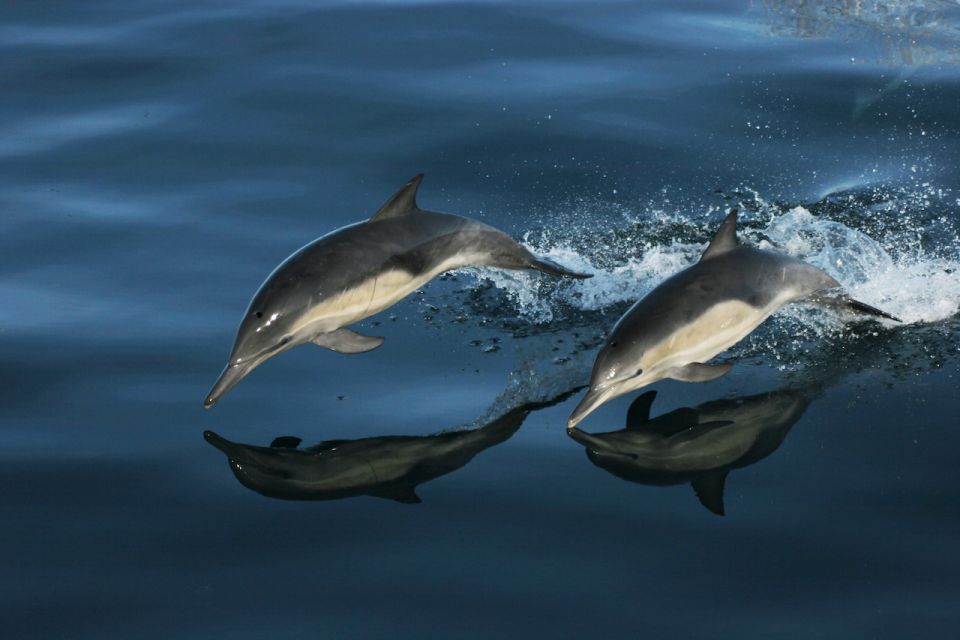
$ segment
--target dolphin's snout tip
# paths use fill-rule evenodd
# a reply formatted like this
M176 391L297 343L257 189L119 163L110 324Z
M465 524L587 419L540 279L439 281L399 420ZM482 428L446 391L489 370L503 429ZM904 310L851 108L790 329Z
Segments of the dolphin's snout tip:
M203 433L204 440L209 444L229 456L230 454L230 447L232 447L233 443L212 431L206 429Z
M591 389L582 399L572 412L568 419L567 428L568 433L572 430L585 418L608 399L609 394L608 390Z
M215 406L223 395L223 393L217 393L214 389L204 398L203 405L204 409L208 410Z
M219 448L227 442L226 439L214 432L206 429L203 433L203 437L206 442L218 448Z
M204 409L210 410L221 398L247 375L252 368L248 365L228 364L223 371L209 392L204 401Z
M217 403L224 393L225 392L217 388L220 387L220 379L217 383L204 399L203 404L204 409L209 410Z

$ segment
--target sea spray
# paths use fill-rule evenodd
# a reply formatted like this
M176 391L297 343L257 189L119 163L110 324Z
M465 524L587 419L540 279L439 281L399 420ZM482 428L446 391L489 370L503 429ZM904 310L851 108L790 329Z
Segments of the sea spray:
M944 336L953 334L960 309L960 240L955 223L960 207L950 191L922 182L899 188L870 187L858 191L832 192L817 202L801 204L772 202L753 189L741 188L723 194L724 206L647 205L642 211L600 205L602 225L594 217L590 203L578 203L576 211L559 214L565 222L548 230L533 229L523 239L533 251L595 276L586 281L559 281L532 274L491 270L472 271L469 277L456 277L457 288L447 293L446 313L432 314L433 323L458 322L470 336L471 326L521 339L511 342L511 349L536 349L540 360L535 366L518 369L513 376L542 381L548 392L555 386L544 383L551 370L568 368L585 351L591 356L624 310L668 277L696 262L727 210L736 205L741 208L740 238L747 244L796 256L829 272L855 297L904 319L904 325L877 324L871 320L800 303L786 307L722 357L759 362L789 373L821 359L828 350L851 348L853 342L891 341L893 334L912 336L914 351L932 353L931 361L943 360L940 354L954 351L953 341L944 342ZM545 335L543 344L531 340Z

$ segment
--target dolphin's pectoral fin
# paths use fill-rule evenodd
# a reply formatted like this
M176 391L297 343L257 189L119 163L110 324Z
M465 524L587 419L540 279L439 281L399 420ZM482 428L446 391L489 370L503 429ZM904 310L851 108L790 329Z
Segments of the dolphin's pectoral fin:
M294 436L281 436L275 438L270 445L271 448L289 448L294 449L298 447L302 441L302 439Z
M346 328L341 328L332 332L320 334L311 341L317 345L337 352L350 354L367 352L380 346L384 341L383 337L364 336Z
M625 429L638 429L643 427L646 423L650 421L650 411L652 404L656 397L657 393L654 389L642 394L633 401L628 409L625 425Z
M422 502L421 498L415 493L415 486L407 485L386 488L370 494L376 497L393 500L405 504L418 504Z
M668 377L676 380L688 382L705 382L713 380L722 376L729 372L733 368L733 363L717 364L691 363L681 367L675 368L671 370Z
M702 505L715 514L722 516L725 514L724 499L723 501L725 482L728 471L722 471L697 479L691 483L695 493Z
M833 309L845 309L856 313L884 318L897 322L902 322L902 320L890 314L872 306L854 299L845 293L833 294L822 292L818 292L809 297L809 302Z
M593 274L586 274L573 271L549 259L531 255L530 259L528 263L528 267L551 275L581 279L593 278Z

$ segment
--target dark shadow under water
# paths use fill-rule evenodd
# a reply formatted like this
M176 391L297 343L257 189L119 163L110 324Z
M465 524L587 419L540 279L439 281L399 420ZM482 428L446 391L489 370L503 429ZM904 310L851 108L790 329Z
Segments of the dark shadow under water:
M267 447L232 442L211 431L204 432L204 439L227 456L232 471L242 485L267 497L291 500L330 500L367 495L413 505L422 502L415 490L419 485L455 471L468 464L478 453L509 440L531 412L558 404L571 396L578 389L573 389L544 402L529 402L509 410L490 422L477 428L448 431L426 436L387 435L369 438L329 440L307 448L299 448L300 437L279 436Z
M647 485L662 486L690 483L703 506L715 514L724 515L724 486L729 471L754 464L772 454L781 445L791 429L800 419L810 404L822 391L816 387L792 388L788 386L771 392L710 401L692 408L682 408L651 418L650 410L657 393L649 390L631 404L624 429L605 433L589 433L577 428L568 430L568 435L586 448L587 456L593 464L624 480Z
M645 391L629 405L623 430L593 433L578 428L568 429L567 435L586 449L587 458L596 466L627 482L663 487L690 483L701 504L713 514L725 515L725 484L729 472L752 465L773 455L815 400L843 380L871 369L895 375L927 365L932 353L916 347L916 333L925 329L875 332L869 340L856 332L870 333L876 322L863 321L849 327L855 340L828 342L798 365L804 367L775 390L722 397L650 417L657 390ZM509 387L493 402L476 427L444 431L429 436L387 435L355 439L330 439L302 449L300 437L280 435L268 447L233 442L211 431L204 431L206 441L226 455L232 472L243 486L266 497L288 500L332 500L362 496L378 497L406 504L420 504L417 486L461 469L482 452L510 440L531 412L553 407L572 397L584 385L577 383L586 359L569 364L564 376L543 375L546 360L530 367L540 370L521 392Z

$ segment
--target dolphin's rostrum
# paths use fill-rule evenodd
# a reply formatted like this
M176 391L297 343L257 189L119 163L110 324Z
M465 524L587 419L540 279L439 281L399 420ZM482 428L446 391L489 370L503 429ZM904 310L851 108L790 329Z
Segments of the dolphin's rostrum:
M361 335L345 327L386 309L443 272L468 266L488 266L506 269L532 269L558 276L585 278L590 275L573 272L545 258L538 258L504 233L478 221L454 215L420 210L415 197L423 174L414 177L376 212L370 220L343 227L306 245L281 263L259 288L242 319L228 363L203 403L208 409L259 364L288 349L309 342L342 353L359 353L375 349L384 338Z
M720 377L732 368L732 363L706 364L708 360L737 343L782 306L805 298L816 303L894 320L893 316L849 297L840 290L840 283L823 271L803 261L784 255L740 245L736 233L737 210L732 210L697 263L663 282L626 312L616 324L594 363L589 390L570 416L567 428L572 428L603 403L665 378L691 382L704 382Z

